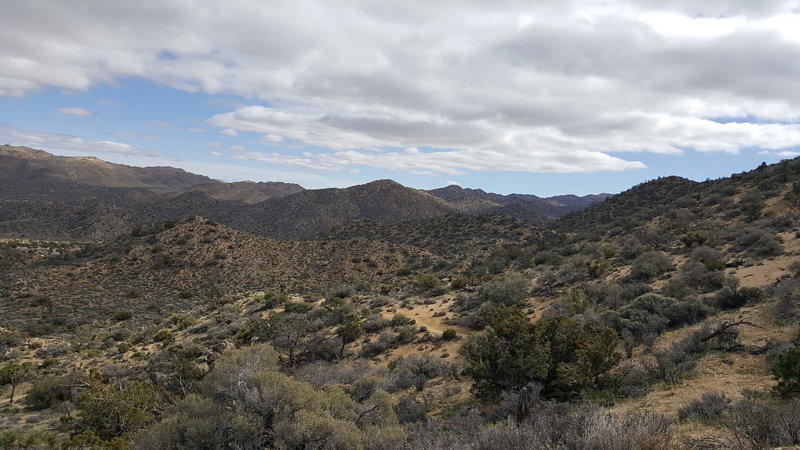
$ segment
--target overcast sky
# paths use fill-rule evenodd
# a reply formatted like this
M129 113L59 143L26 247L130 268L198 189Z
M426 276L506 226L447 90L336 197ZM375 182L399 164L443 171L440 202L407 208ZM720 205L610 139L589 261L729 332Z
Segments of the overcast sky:
M225 180L291 181L310 188L352 185L386 177L414 187L431 188L453 183L503 193L517 192L544 195L621 191L646 179L675 174L695 179L716 178L800 154L800 1L749 0L665 1L533 1L437 0L392 2L371 0L209 1L174 0L126 1L0 0L0 143L29 146L65 155L89 155L133 165L171 165Z

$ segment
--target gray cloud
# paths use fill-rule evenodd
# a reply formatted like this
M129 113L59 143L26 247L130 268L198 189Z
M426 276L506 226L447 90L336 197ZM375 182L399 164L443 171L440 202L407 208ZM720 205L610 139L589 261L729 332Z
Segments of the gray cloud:
M359 165L427 173L460 173L466 170L496 170L566 172L637 169L644 164L621 155L646 152L678 154L688 149L737 153L748 147L779 152L800 145L800 2L771 0L581 1L546 2L411 1L388 5L365 0L226 2L177 1L113 3L97 0L75 4L44 0L6 4L0 26L0 95L23 96L46 85L81 90L98 83L133 75L184 90L239 95L253 102L208 119L226 135L238 130L264 133L269 152L240 152L240 158L300 167L333 170ZM731 118L747 118L753 123L722 123ZM298 155L305 146L326 149Z

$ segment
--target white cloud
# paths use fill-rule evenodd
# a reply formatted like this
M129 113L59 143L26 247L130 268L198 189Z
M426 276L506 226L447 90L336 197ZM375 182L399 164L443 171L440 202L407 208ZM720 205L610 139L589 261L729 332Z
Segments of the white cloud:
M59 154L70 153L78 155L118 155L132 157L163 158L163 155L119 142L106 140L102 141L88 141L72 135L33 131L18 130L0 123L0 141L12 145L26 146Z
M222 157L223 155L222 153L214 151L210 152L211 155L217 157Z
M150 135L144 135L136 131L118 131L113 134L126 137L139 138L154 141L162 141L163 139L162 137Z
M5 24L0 29L0 95L21 96L48 85L77 91L124 77L137 77L187 91L234 95L251 102L208 119L222 134L236 136L240 130L262 133L261 144L286 146L281 152L243 153L239 157L278 164L330 170L366 166L413 172L457 174L474 170L578 172L643 168L635 155L645 152L679 155L688 149L735 154L746 149L790 152L800 144L800 14L797 1L704 0L626 0L553 2L418 0L390 4L359 0L320 0L228 3L165 1L143 7L137 2L107 4L101 0L90 0L81 8L54 0L35 2L12 2L4 7ZM752 123L720 123L729 118L748 118Z
M284 141L284 137L272 134L266 134L259 139L258 142L264 144L271 144L280 143Z
M62 114L81 116L93 116L92 112L86 109L82 108L59 108L55 111Z

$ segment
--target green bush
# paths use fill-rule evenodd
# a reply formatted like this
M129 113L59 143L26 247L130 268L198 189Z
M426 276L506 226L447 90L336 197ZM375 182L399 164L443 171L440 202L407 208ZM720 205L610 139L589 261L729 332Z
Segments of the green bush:
M174 341L174 335L171 331L167 330L159 330L153 337L153 342L162 342L166 343Z
M447 340L452 340L456 338L457 337L457 333L455 329L449 328L442 333L442 339Z
M575 320L562 316L532 324L524 313L513 307L490 307L482 311L488 328L488 333L471 337L460 350L466 362L465 374L473 377L473 389L477 395L484 397L496 397L504 391L516 392L533 381L544 385L543 393L551 398L566 399L573 395L598 388L604 383L603 376L623 357L617 349L618 339L615 331L596 322Z
M512 273L502 280L485 283L479 288L478 297L481 302L490 302L496 305L512 306L523 304L528 297L529 289L529 282L523 275L516 273Z
M674 269L674 266L668 256L661 252L651 251L640 254L633 262L630 277L635 280L649 280Z
M426 292L434 290L441 287L441 280L433 274L420 274L415 281L415 288L421 292Z
M779 383L775 389L782 394L786 395L800 392L800 345L771 357L770 366L770 370Z

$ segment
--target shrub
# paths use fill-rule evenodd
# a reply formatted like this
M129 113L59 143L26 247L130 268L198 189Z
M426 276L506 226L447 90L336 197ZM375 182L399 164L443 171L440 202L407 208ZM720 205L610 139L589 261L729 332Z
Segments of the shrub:
M781 254L783 251L780 239L775 235L774 231L763 228L751 226L740 231L734 235L733 244L733 249L737 251L747 252L757 256L772 256Z
M725 256L723 252L709 247L701 246L693 249L689 257L693 260L703 263L708 270L719 270L725 267Z
M153 337L153 342L161 342L168 343L174 341L174 335L171 331L167 330L159 330Z
M434 357L429 354L413 354L407 357L400 357L391 364L392 369L385 385L386 391L391 393L400 391L408 388L414 386L418 392L422 391L429 379L451 375L454 371L453 366L449 363L438 358Z
M800 392L800 346L796 346L784 352L771 357L770 366L770 370L775 378L778 380L778 385L774 388L783 395Z
M123 321L131 319L133 315L131 311L116 311L113 316L114 320L119 321Z
M442 339L447 340L452 340L456 338L457 337L457 333L455 329L449 328L447 330L446 328L442 334Z
M367 317L364 321L361 326L365 333L374 333L379 331L389 326L390 326L390 321L378 314L374 314Z
M650 280L666 272L673 270L674 266L671 261L663 252L651 251L640 254L633 262L630 277L635 280Z
M441 287L442 283L439 278L432 274L421 274L416 278L415 282L415 286L419 291L424 292L431 291Z
M423 422L427 420L427 416L426 415L427 409L423 403L416 401L412 396L405 396L400 398L393 408L396 415L400 423L408 423Z
M163 420L153 426L134 435L132 439L135 448L151 449L162 448L229 448L266 447L266 438L261 421L257 416L245 413L236 413L216 404L209 399L192 394L165 410Z
M40 410L48 408L58 403L70 400L72 399L72 394L73 386L86 381L82 374L75 374L60 376L45 376L34 380L30 389L27 393L25 399L27 406L31 409L36 410Z
M677 277L677 281L697 290L702 293L709 292L721 288L725 279L724 275L721 271L715 270L709 270L705 264L697 261L688 261L682 267L680 272Z
M478 297L481 302L490 302L499 305L511 306L523 304L527 298L529 290L529 285L528 281L523 275L516 273L512 273L502 280L485 283L479 288Z
M733 405L723 422L733 438L736 448L770 448L796 445L800 444L800 401L794 400L784 404L772 404L758 400L750 396L746 397Z
M159 398L159 394L151 384L133 382L126 385L113 385L96 386L79 397L76 403L78 414L76 424L76 429L83 429L95 432L102 440L109 440L140 429L155 419L154 415Z
M596 322L583 322L564 317L557 317L532 324L524 313L512 307L488 307L483 312L489 331L485 334L472 337L460 348L466 362L465 374L472 376L474 381L473 389L478 396L495 397L504 391L517 391L532 382L538 382L545 386L544 395L559 398L566 398L573 394L596 388L602 384L602 376L620 360L622 355L617 350L617 337L614 331Z
M717 422L721 419L724 412L730 407L731 401L724 393L704 393L701 398L692 400L685 406L679 410L678 416L681 421L692 420L696 420L704 422Z

